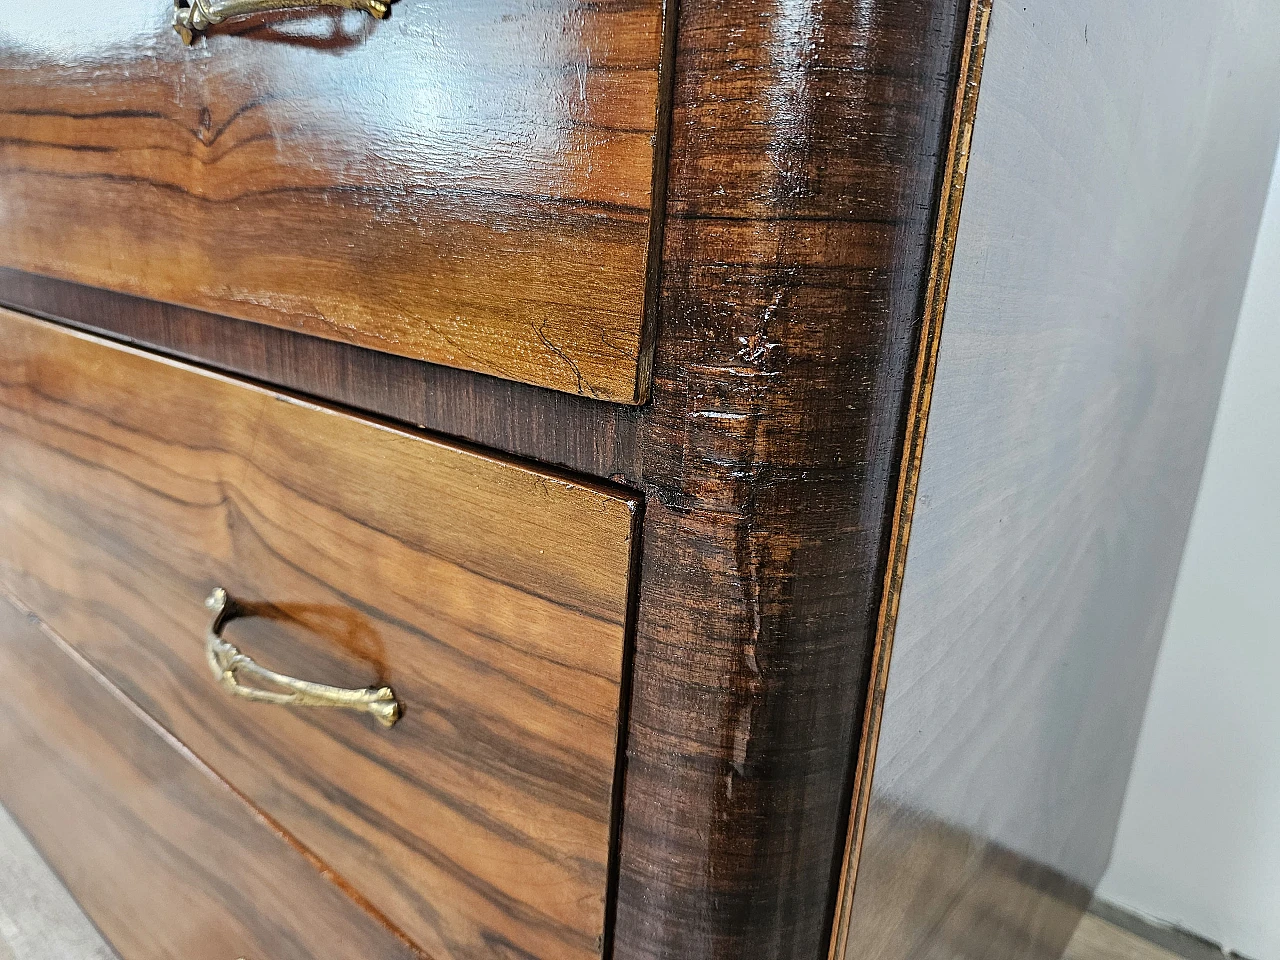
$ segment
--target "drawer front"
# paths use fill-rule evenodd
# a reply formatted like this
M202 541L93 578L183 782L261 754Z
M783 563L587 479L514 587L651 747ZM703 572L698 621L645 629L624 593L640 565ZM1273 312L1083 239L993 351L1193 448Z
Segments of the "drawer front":
M171 27L170 0L124 0L99 8L0 1L0 264L503 377L622 402L639 402L646 387L645 308L662 40L662 0L398 0L385 21L357 11L302 11L226 22L185 48Z
M544 474L3 311L0 327L0 578L96 668L434 958L599 957L605 922L626 617L636 503L614 492ZM209 613L202 602L217 585L255 614L227 623L223 637L262 665L296 678L347 688L388 685L404 705L403 717L390 729L353 710L277 706L237 699L215 681L205 656Z
M56 637L42 630L0 594L0 673L4 678L4 695L0 699L0 802L20 823L96 926L126 960L352 960L351 944L362 944L359 957L380 960L422 960L420 955L315 870L311 862L230 790L137 712Z

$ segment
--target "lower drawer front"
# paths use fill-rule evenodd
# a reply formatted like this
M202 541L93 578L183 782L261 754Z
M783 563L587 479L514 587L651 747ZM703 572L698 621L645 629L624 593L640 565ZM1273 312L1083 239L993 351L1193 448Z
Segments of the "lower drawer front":
M102 932L124 957L159 960L351 960L350 944L361 944L358 956L383 960L418 960L420 955L315 870L308 859L205 768L196 763L89 668L57 638L49 635L0 595L0 673L5 679L0 704L0 802L17 818Z
M604 934L628 590L636 503L616 492L564 479L0 311L0 575L10 589L115 685L422 949L435 958L598 957ZM227 623L223 637L262 665L291 676L341 687L389 686L403 705L403 716L390 730L357 711L254 703L234 696L215 681L205 650L210 617L203 600L219 585L249 614Z

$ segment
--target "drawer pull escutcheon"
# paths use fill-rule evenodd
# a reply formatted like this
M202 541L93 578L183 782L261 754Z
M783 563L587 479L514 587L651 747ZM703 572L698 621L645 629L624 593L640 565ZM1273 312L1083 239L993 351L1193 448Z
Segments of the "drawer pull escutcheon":
M388 0L174 0L173 27L186 44L191 44L199 33L209 27L231 18L318 6L360 10L380 19L388 15L390 7Z
M224 588L216 587L204 603L214 614L206 638L206 655L215 678L230 693L253 701L292 706L330 707L371 713L383 727L391 728L402 716L402 707L390 687L344 688L292 678L264 668L221 636L224 625L235 616L233 603ZM246 685L241 682L242 677L252 679L275 689Z

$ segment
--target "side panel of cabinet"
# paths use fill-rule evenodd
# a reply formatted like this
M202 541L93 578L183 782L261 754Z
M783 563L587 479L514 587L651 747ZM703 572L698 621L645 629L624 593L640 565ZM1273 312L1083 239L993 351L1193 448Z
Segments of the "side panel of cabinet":
M994 6L906 568L894 638L891 621L882 635L870 721L875 761L865 836L838 924L837 960L1050 960L1059 956L1107 862L1204 457L1280 129L1279 8L1266 0L1116 3L1039 0Z

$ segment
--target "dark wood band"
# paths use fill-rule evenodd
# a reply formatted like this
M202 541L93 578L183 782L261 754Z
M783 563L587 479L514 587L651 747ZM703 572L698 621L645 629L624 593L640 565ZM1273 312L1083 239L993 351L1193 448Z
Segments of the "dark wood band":
M0 305L64 322L175 356L497 449L561 466L581 473L635 482L634 427L637 409L378 352L353 345L70 282L0 267Z
M810 960L826 954L848 811L851 771L862 715L912 374L919 344L926 278L967 10L963 0L686 2L678 16L660 319L652 403L639 424L639 454L647 504L623 821L615 956L620 960L695 958Z

